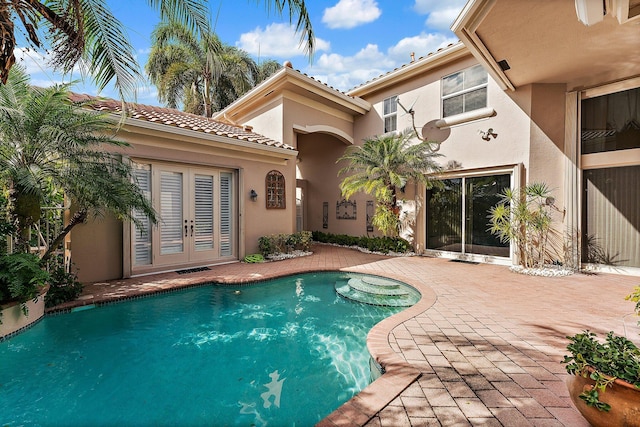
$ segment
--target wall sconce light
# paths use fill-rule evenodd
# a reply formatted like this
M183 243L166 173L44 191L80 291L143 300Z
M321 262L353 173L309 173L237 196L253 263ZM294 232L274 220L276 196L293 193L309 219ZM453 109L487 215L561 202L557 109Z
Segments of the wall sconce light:
M258 195L254 189L251 189L250 192L250 199L255 202L257 199Z
M486 131L481 131L480 129L479 134L480 134L482 139L486 141L488 141L493 137L494 139L497 138L498 134L494 132L493 128L490 128Z

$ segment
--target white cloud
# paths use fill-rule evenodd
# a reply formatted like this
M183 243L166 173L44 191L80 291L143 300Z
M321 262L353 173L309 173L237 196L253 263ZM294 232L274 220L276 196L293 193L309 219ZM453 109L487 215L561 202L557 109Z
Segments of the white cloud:
M300 56L304 55L304 44L300 44L300 35L295 32L295 28L289 24L275 23L267 26L264 30L260 27L251 32L241 34L240 39L236 44L237 47L242 49L252 55L264 58L271 57L284 58L288 59L296 56ZM330 43L319 38L315 38L315 52L326 51L330 50Z
M380 50L376 44L369 44L351 57L333 53L326 53L321 55L313 65L305 70L306 73L334 88L345 91L389 72L402 65L410 62L410 55L413 51L417 59L457 41L456 38L436 33L427 34L423 33L417 36L405 38L387 49L386 53Z
M433 33L427 34L423 33L413 37L409 37L402 39L393 46L388 49L388 55L396 62L401 64L410 62L410 57L411 53L415 53L416 58L424 56L448 45L457 42L457 38L453 37L447 37L446 35L438 33Z
M429 15L425 23L429 28L446 30L449 29L454 20L456 19L466 2L466 0L449 0L445 2L438 0L415 0L414 9L417 13L422 14Z
M16 62L24 66L28 74L41 73L49 72L51 70L47 65L51 56L34 50L35 49L21 48L16 48L14 51L14 55L16 59Z
M361 84L390 70L395 67L394 61L389 58L374 44L369 44L352 56L345 56L337 54L324 54L320 56L313 66L308 68L306 72L315 78L339 90L346 90Z
M332 29L342 28L346 29L353 28L360 25L375 21L381 14L381 10L379 9L375 0L340 0L335 6L327 8L324 11L322 22Z

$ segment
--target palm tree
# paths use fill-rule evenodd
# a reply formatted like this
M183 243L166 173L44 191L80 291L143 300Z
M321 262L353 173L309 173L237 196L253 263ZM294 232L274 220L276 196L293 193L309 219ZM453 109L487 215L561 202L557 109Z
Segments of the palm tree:
M53 54L52 66L67 73L77 64L85 65L100 91L112 81L122 100L135 96L136 83L141 76L134 52L123 27L106 5L104 0L22 0L18 1L3 1L0 5L0 34L2 38L0 45L0 83L5 84L15 60L16 31L23 33L34 49L48 50ZM159 10L161 20L171 20L180 22L192 30L196 29L203 34L209 32L207 0L147 0L150 5ZM313 54L314 38L311 23L304 0L266 0L268 12L273 8L280 15L288 8L290 23L297 17L296 30L302 31L301 42L306 40L306 50L310 58Z
M257 78L255 83L256 85L260 83L265 80L278 71L282 68L281 64L274 60L267 60L258 64L258 73Z
M172 108L177 108L180 103L185 111L210 117L212 113L227 106L259 82L263 74L274 68L271 60L265 67L258 67L251 57L243 50L222 43L215 33L207 33L195 34L183 25L175 22L163 22L156 27L152 35L152 49L145 69L151 81L158 89L160 100Z
M155 221L156 215L150 203L133 180L132 167L120 155L112 153L107 147L121 147L127 144L112 139L113 123L107 116L90 111L81 103L72 103L69 99L69 83L44 89L30 87L28 75L20 65L13 67L6 84L0 87L0 183L8 194L8 216L15 229L17 251L29 252L29 228L38 221L43 203L53 190L63 192L76 209L63 231L51 241L43 259L47 259L60 244L71 229L88 218L110 212L120 219L136 220L132 213L134 209Z
M400 223L400 212L397 202L397 190L404 188L407 183L411 181L418 182L431 189L435 182L429 176L441 169L434 159L440 155L434 152L429 141L413 142L414 132L406 131L399 134L387 134L368 139L360 146L350 146L338 161L346 161L350 163L340 170L338 175L354 172L340 183L340 187L343 197L348 198L358 192L362 191L375 197L377 204L372 223L386 235L397 235Z

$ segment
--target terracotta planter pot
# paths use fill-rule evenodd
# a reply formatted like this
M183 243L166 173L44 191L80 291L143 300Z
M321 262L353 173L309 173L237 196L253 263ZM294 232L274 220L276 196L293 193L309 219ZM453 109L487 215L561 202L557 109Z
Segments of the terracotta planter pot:
M577 375L568 377L567 382L570 396L575 406L586 420L594 427L606 426L607 427L640 427L640 389L620 379L616 379L611 385L607 387L605 393L599 393L599 400L609 404L612 409L608 412L604 412L592 407L588 406L579 396L583 391L587 391L593 388L595 382L589 378Z

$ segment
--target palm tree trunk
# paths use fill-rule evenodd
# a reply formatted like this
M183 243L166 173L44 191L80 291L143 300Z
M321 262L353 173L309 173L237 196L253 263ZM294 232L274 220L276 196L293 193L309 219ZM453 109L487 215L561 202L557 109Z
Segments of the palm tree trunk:
M87 210L81 210L74 213L74 214L68 224L63 229L57 237L55 238L41 258L41 263L44 264L61 244L64 240L66 236L71 230L75 225L79 224L84 222L87 216Z
M0 22L3 22L0 26L0 34L2 37L2 41L0 44L0 82L6 85L9 74L11 68L15 62L14 50L15 46L15 42L14 25L11 19L11 14L6 4L0 7Z

